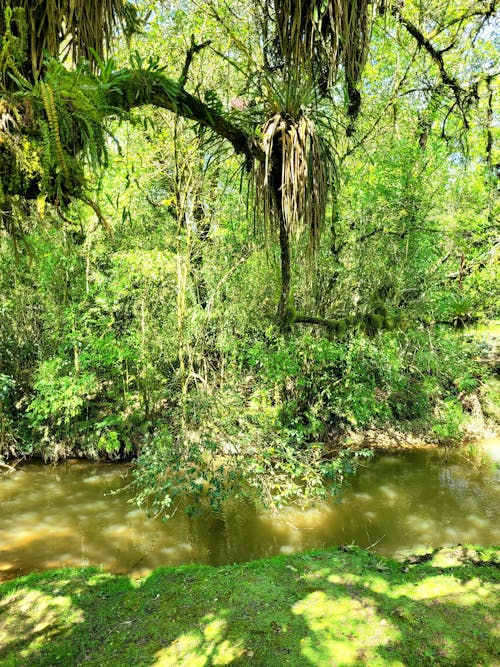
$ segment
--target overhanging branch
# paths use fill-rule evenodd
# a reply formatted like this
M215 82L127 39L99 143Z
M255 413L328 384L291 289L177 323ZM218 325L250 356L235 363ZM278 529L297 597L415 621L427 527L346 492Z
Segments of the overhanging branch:
M438 50L424 34L412 23L400 13L397 13L397 18L401 24L416 41L420 48L424 49L430 56L438 68L442 82L446 85L450 87L455 97L458 104L461 108L463 98L466 92L460 85L455 77L451 76L447 70L443 58L443 53L448 49Z
M231 122L216 109L211 107L186 91L183 87L182 81L177 82L165 76L160 72L144 70L123 70L117 73L107 94L109 106L129 111L135 108L147 105L151 105L168 110L184 118L194 121L204 127L208 128L221 137L229 141L237 154L243 154L246 160L247 169L250 169L254 160L265 161L265 156L256 139Z

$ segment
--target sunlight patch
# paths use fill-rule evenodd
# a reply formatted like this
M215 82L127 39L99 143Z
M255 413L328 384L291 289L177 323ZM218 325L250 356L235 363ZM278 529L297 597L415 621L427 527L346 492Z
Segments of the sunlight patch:
M303 616L312 634L301 640L301 653L314 665L320 666L328 664L354 665L362 662L373 666L387 664L375 653L378 647L399 638L399 634L394 627L383 618L378 619L371 602L363 598L358 599L349 597L330 598L322 591L315 591L294 605L292 609L294 614ZM395 667L401 663L395 662L390 664Z
M157 661L154 667L204 667L208 665L227 665L244 655L244 648L240 643L234 644L223 637L227 629L227 621L214 617L208 617L208 622L202 631L196 631L180 636L168 647L156 653Z
M481 582L477 577L465 583L454 577L446 575L427 577L415 586L407 585L400 586L395 592L398 596L407 596L412 599L417 600L429 600L434 599L460 596L460 605L464 606L477 604L479 601L482 604L488 604L489 602L494 603L496 594L499 587L485 582Z
M332 574L326 577L329 582L337 585L348 586L356 586L366 588L368 588L377 593L388 595L390 592L390 587L387 581L380 576L368 574L362 577L351 573L346 573L341 576L337 574Z
M45 643L61 633L68 630L74 625L84 621L84 615L82 610L73 608L69 597L60 596L53 597L39 591L21 588L2 600L0 604L0 645L3 649L8 648L9 644L21 642L28 644L27 648L21 652L22 657L26 658L33 652L42 647Z

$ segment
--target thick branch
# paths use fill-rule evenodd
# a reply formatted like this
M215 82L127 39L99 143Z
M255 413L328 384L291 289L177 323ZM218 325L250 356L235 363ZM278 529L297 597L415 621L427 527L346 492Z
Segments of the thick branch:
M428 38L426 38L420 30L411 22L398 12L397 19L415 39L420 47L424 49L431 57L437 66L443 83L451 88L459 105L461 101L462 95L465 91L461 87L455 77L451 76L446 69L443 57L443 51L435 48Z
M217 110L212 108L183 89L182 84L166 77L162 73L145 70L126 71L122 70L115 75L107 94L110 106L127 111L145 105L151 105L169 110L178 115L208 128L231 143L236 153L245 155L248 169L252 166L254 158L263 162L265 155L255 139L231 122Z

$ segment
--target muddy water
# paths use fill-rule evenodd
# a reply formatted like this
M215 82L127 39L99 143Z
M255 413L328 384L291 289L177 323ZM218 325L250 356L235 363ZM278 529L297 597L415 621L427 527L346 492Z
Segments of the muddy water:
M345 491L341 500L321 504L310 510L288 509L275 516L260 517L246 507L233 508L222 521L188 518L179 514L167 523L147 518L146 513L130 503L131 490L125 488L130 480L128 466L84 463L53 467L34 464L0 477L0 580L33 571L62 566L102 565L109 571L143 575L156 566L196 562L217 564L247 560L312 548L354 543L387 555L409 552L421 547L430 547L460 543L500 544L500 527L498 521L500 472L497 462L477 468L460 457L428 452L413 452L396 456L384 455L362 468ZM489 444L493 456L498 455L500 443Z

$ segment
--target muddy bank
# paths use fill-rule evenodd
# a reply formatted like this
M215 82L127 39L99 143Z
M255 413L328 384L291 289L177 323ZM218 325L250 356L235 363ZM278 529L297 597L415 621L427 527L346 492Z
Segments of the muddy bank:
M430 450L449 449L460 450L474 445L480 448L484 445L499 440L498 433L490 429L478 432L472 432L466 433L460 442L452 443L438 443L432 434L414 434L395 429L380 429L374 428L359 432L353 431L333 439L329 444L329 449L333 454L348 447L353 451L357 451L361 449L369 449L375 452L392 452L418 450Z

